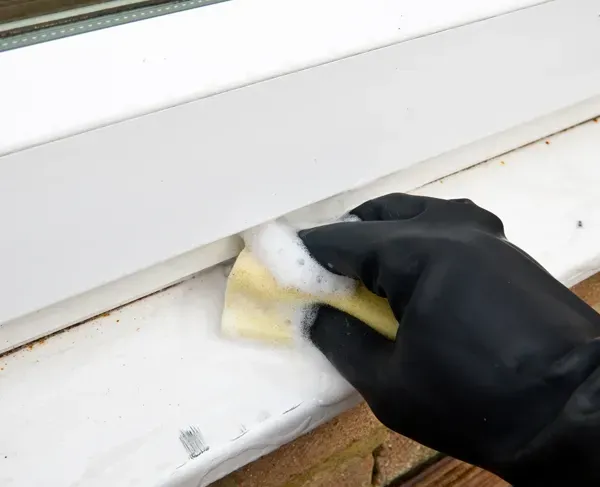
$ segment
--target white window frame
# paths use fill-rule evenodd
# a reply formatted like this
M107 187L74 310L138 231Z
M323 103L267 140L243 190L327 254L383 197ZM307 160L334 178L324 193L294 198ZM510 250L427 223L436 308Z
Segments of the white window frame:
M240 241L230 237L245 228L417 164L422 166L418 180L407 181L406 190L600 114L600 72L596 49L600 42L597 0L539 2L530 0L390 1L234 0L223 3L15 50L0 55L0 195L0 270L0 351L9 349L161 288L236 254Z

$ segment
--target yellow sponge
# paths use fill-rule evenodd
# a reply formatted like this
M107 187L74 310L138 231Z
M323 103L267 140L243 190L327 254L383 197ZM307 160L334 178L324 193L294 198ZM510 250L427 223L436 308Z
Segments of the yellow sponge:
M221 326L224 334L233 337L240 337L281 344L291 344L302 324L317 304L326 304L339 309L361 320L376 331L393 340L398 330L398 324L387 300L377 296L360 284L349 293L334 293L313 295L292 286L281 286L273 275L248 249L244 249L236 260L228 279Z

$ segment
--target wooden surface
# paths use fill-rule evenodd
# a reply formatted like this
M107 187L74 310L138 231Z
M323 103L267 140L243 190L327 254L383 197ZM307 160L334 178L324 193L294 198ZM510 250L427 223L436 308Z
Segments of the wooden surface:
M445 457L409 479L401 480L394 484L394 487L475 487L510 487L507 483L490 473L468 464L459 461L449 457Z

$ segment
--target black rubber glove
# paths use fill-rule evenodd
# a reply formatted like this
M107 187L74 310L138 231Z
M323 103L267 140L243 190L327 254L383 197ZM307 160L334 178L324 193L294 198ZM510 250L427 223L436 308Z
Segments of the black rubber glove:
M400 325L395 342L388 340L356 320L332 308L321 308L310 338L339 371L358 390L381 422L390 428L436 450L490 470L510 482L521 485L600 486L600 324L600 316L543 269L532 258L506 240L500 219L468 200L444 200L399 194L393 194L365 203L352 211L362 222L340 223L303 231L300 236L313 256L324 266L340 274L359 279L373 292L388 299Z

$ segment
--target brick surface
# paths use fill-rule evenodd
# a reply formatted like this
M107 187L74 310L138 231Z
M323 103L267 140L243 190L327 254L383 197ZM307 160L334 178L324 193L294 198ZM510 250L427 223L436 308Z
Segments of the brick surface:
M597 311L600 312L600 273L595 275L573 287L572 291L585 301Z
M372 481L374 462L374 458L372 454L365 455L367 456L350 458L343 462L327 470L316 472L301 485L301 487L372 487Z
M322 462L351 454L362 457L373 450L383 441L386 431L369 410L367 406L363 403L307 434L229 475L212 485L216 487L278 487L292 482L296 483L315 467L321 468Z
M389 431L383 443L374 454L375 462L373 480L372 484L376 487L382 487L388 485L394 480L430 459L438 453L428 448L393 432Z

